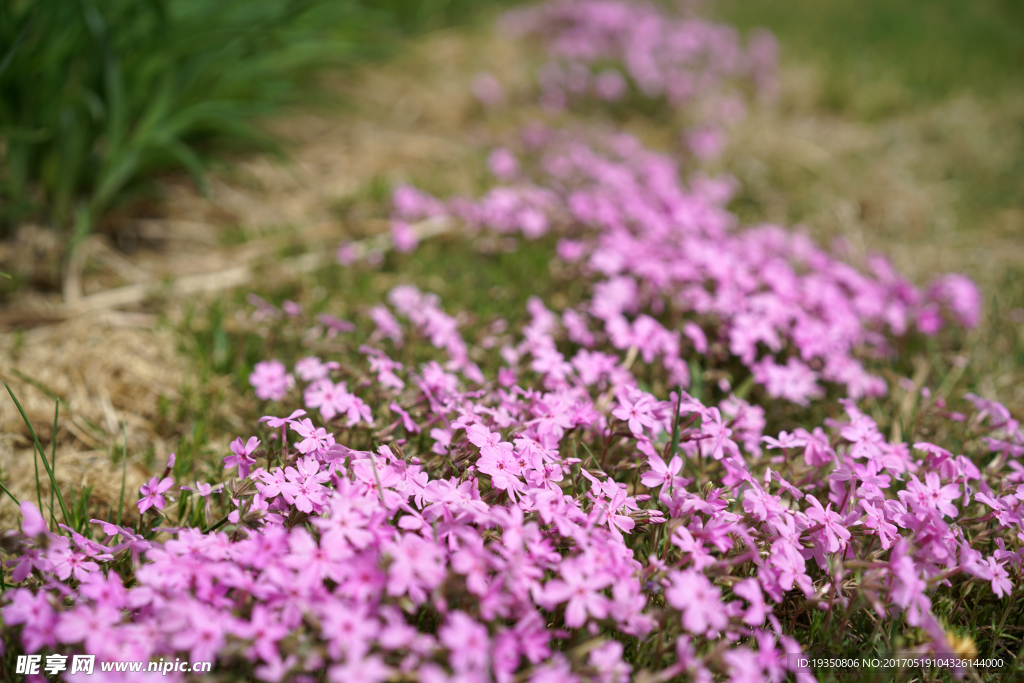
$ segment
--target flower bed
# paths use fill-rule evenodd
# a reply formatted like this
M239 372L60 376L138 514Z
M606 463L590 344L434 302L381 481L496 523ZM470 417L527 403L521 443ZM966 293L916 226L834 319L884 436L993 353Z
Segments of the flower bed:
M257 364L249 382L274 411L231 445L226 481L180 485L165 473L141 487L136 528L111 519L51 530L35 505L22 501L22 529L3 536L9 582L2 614L17 652L87 652L106 662L180 658L217 662L216 670L258 680L574 682L814 680L797 655L810 651L846 656L877 653L972 654L957 630L971 602L1012 606L1021 566L1024 433L1003 405L970 395L971 414L956 413L913 381L891 388L872 369L891 359L901 336L935 334L944 324L974 326L981 311L977 290L962 276L947 274L921 292L877 257L864 273L798 233L775 225L741 229L727 207L732 181L696 175L682 182L676 162L627 136L534 127L525 130L519 150L500 149L490 157L497 184L482 197L439 200L408 186L394 194L396 248L415 249L414 221L442 217L460 221L483 243L492 236L560 234L555 256L587 293L556 312L538 298L529 300L526 325L510 330L495 323L480 344L468 342L438 297L404 284L366 314L376 328L368 335L337 319L318 322L360 351L356 363L311 356L289 365L272 358ZM625 60L628 77L638 79L628 38L589 39L609 26L654 25L669 18L652 7L605 2L555 2L535 12L569 22L553 35L556 57L588 55L586 63ZM887 436L858 401L897 391L906 407L908 439ZM803 413L795 430L766 433L770 411L781 403ZM257 314L264 325L299 325L298 309L283 315L261 301ZM698 22L690 30L719 46L729 30ZM728 368L709 392L694 369ZM162 528L172 496L178 497L179 528ZM844 418L817 420L809 409L837 405ZM936 444L916 434L942 434Z

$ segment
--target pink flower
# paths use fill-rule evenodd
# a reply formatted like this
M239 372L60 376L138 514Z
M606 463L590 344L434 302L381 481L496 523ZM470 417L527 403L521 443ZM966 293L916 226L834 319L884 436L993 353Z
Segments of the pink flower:
M99 571L100 567L97 563L90 560L88 556L84 553L71 549L70 544L65 537L57 538L47 551L47 555L52 564L52 571L63 581L73 576L78 581L88 580L91 572Z
M613 416L628 423L630 431L635 435L642 435L645 427L653 427L655 423L651 413L653 401L649 395L636 391L632 396L621 395L618 397L619 407L612 411Z
M415 422L407 411L403 409L400 405L395 402L391 402L389 405L389 409L398 415L401 419L404 428L408 434L418 434L421 430L420 428Z
M332 683L382 683L390 678L394 672L391 667L387 666L379 655L372 655L366 658L348 661L343 664L332 665L328 671L328 680Z
M396 220L391 223L392 242L396 251L400 253L409 253L415 250L419 242L419 237L415 229L405 221Z
M997 597L1001 598L1010 594L1013 590L1013 583L1009 580L1009 575L1005 568L998 563L995 557L989 557L985 558L991 578L991 587L993 592Z
M890 594L894 602L900 607L906 610L909 624L916 626L920 625L931 608L931 601L924 593L928 584L921 578L918 569L912 559L906 555L906 541L901 541L894 549L890 564L890 570L894 578L893 585Z
M174 480L168 477L158 481L158 477L154 477L147 483L140 487L140 499L138 502L139 513L144 513L149 509L154 506L159 509L163 509L165 505L165 500L162 494L174 486Z
M403 369L403 365L387 357L384 353L370 347L360 347L360 351L368 354L368 359L371 371L377 373L378 382L382 385L398 391L404 390L405 382L394 371Z
M810 501L813 507L804 512L810 520L824 526L823 532L827 541L826 550L831 553L839 550L844 547L851 537L850 531L844 527L842 517L831 510L831 503L824 509L821 504L813 495L807 494L806 499Z
M370 309L369 316L376 326L376 331L371 339L383 337L391 339L396 346L401 346L403 341L403 333L401 325L391 312L383 305L377 305Z
M483 672L486 668L490 658L489 652L490 642L486 628L461 611L455 611L448 614L445 625L438 630L439 641L450 651L450 662L457 673L472 671Z
M225 457L223 461L225 469L238 466L238 476L243 479L248 478L251 465L255 464L256 460L251 455L260 444L260 440L255 437L251 437L243 444L241 437L237 437L229 446L234 455Z
M316 320L327 328L327 338L332 339L340 333L352 332L356 329L354 324L350 322L328 314L319 314ZM340 367L340 365L332 361L324 365L330 369L338 369L334 366ZM295 370L298 372L298 363Z
M85 605L79 605L75 609L62 613L57 624L55 631L58 641L67 644L83 642L88 652L102 652L106 641L112 637L114 632L113 626L121 620L120 610L108 605L92 607Z
M105 577L100 573L91 574L88 579L79 586L79 594L91 600L99 606L111 608L118 612L127 605L127 592L119 575L115 572L111 572ZM119 620L119 613L113 621Z
M651 469L643 474L641 478L641 483L648 488L654 488L669 484L682 479L676 476L682 470L683 460L678 456L674 456L667 466L663 459L656 454L648 456L648 463ZM676 486L680 486L677 482Z
M259 422L266 422L270 428L278 428L286 424L292 425L298 418L306 415L306 411L301 409L296 409L288 418L282 418L271 416L265 416L260 418Z
M499 433L491 432L481 424L473 424L467 428L467 437L470 442L480 448L483 455L487 455L495 452L501 442L501 437Z
M392 556L392 563L389 568L387 591L390 596L397 596L407 594L414 603L420 604L426 599L426 590L431 590L440 584L446 574L444 550L414 534L397 534L397 539L387 545L387 552Z
M911 480L907 484L906 490L898 492L900 500L915 510L936 510L945 516L955 516L959 513L956 507L952 502L960 497L960 490L958 485L954 484L941 485L939 474L935 472L928 472L925 477L925 485L915 475L911 475Z
M488 447L487 453L482 455L477 464L478 470L482 473L490 476L493 487L500 490L506 490L514 501L524 486L518 477L522 474L522 469L515 455L512 444L505 442L500 442L497 447Z
M276 360L258 362L248 379L255 390L257 397L263 400L282 400L286 395L289 388L294 385L294 378L286 372L285 365Z
M704 574L693 570L680 571L670 573L671 585L665 592L665 596L670 605L683 612L682 623L687 630L696 635L719 632L725 629L728 624L727 610L720 600L721 590L713 585Z
M3 617L6 624L12 626L22 624L29 624L44 622L52 617L53 611L45 591L35 594L27 588L17 588L8 597L9 601L3 608Z
M613 577L601 571L594 571L583 558L563 560L559 568L561 578L548 581L543 587L543 597L547 604L554 605L567 602L565 613L565 624L575 629L585 624L589 616L600 620L607 616L610 600L600 592L613 584Z
M308 513L319 510L326 500L326 491L322 483L330 479L330 471L320 472L320 463L308 456L297 462L296 467L288 467L284 470L286 481L279 484L281 494L288 503L295 506L297 510Z
M45 647L57 648L57 639L55 633L57 622L57 615L50 604L48 595L44 592L35 595L28 589L20 588L13 591L9 602L3 609L3 617L6 625L11 626L20 624L24 625L21 635L21 640L26 652L31 654Z
M498 178L507 180L515 176L519 168L518 160L510 151L504 148L498 148L492 152L488 158L488 166L493 175Z
M875 529L880 539L882 549L885 550L890 548L894 540L900 537L896 526L887 521L883 512L879 510L870 502L862 499L859 503L867 515L865 520L864 527L871 529Z
M330 371L340 369L340 364L335 361L324 363L317 357L310 356L300 359L295 365L295 371L299 378L306 382L312 382L318 380L328 378ZM341 324L345 321L337 321Z
M757 655L746 647L738 647L726 651L723 655L723 659L727 665L730 674L729 683L763 683L764 679L762 666L758 659Z
M761 588L757 580L752 578L748 578L738 583L733 586L733 592L740 597L744 599L750 604L743 618L744 623L753 626L759 626L763 624L768 613Z
M721 599L722 591L711 583L702 573L693 569L683 571L674 571L669 574L672 584L665 592L665 597L669 604L683 612L683 627L691 633L698 636L711 632L722 632L729 623L729 618Z
M218 618L217 614L210 608L197 601L184 601L175 604L173 609L172 624L180 625L180 629L170 637L170 644L176 649L189 651L191 661L215 661L217 652L224 646L226 621Z
M944 304L960 324L968 328L975 328L981 319L982 297L976 285L968 278L959 274L952 273L941 276L929 287L927 295L930 299Z
M599 683L629 683L632 667L623 661L623 645L617 641L612 640L604 643L591 651L589 655L589 663L597 670Z
M213 493L216 493L223 489L224 484L218 484L216 487L208 483L203 483L196 481L194 489L193 487L181 486L181 489L197 493L201 497L205 498L209 496Z
M48 532L48 526L43 517L35 505L28 501L22 501L20 504L20 510L23 517L21 527L24 534L30 537L36 537Z
M323 452L330 446L334 444L334 440L333 435L329 434L324 428L316 428L310 419L306 418L290 425L291 429L303 438L296 446L297 450L302 454L317 453Z

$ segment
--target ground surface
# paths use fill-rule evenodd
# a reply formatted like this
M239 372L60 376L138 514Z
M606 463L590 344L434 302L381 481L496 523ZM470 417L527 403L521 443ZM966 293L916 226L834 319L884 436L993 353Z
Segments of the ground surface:
M139 213L112 217L107 233L92 238L62 278L47 231L29 225L4 251L3 262L36 270L36 281L58 283L60 292L23 291L0 314L0 371L23 401L45 445L50 445L55 395L63 399L57 429L58 480L75 490L91 485L97 512L116 499L120 487L118 459L127 440L129 492L134 490L175 449L200 467L213 467L259 413L245 377L263 351L250 345L244 324L245 296L250 290L278 303L286 298L344 317L353 315L401 280L438 292L453 310L518 311L531 290L555 287L543 249L482 258L447 236L367 276L346 276L329 264L339 243L387 230L388 188L404 180L442 194L477 189L486 149L538 113L530 83L532 50L500 37L486 20L474 28L433 34L411 45L394 63L324 80L323 88L344 94L344 107L297 113L268 125L289 140L289 159L255 156L225 160L211 178L211 193L204 197L183 177L163 181L164 201ZM937 271L961 271L978 280L989 303L984 323L971 335L967 369L948 391L972 390L1002 400L1018 412L1024 405L1024 95L1013 71L994 73L981 89L972 66L935 85L921 85L914 55L881 52L857 61L856 35L837 46L828 37L829 22L843 22L842 1L796 25L757 2L741 8L722 2L709 9L744 28L768 23L783 45L780 95L756 110L734 132L719 165L743 183L735 208L746 222L802 223L824 242L842 236L855 256L879 250L918 283ZM0 403L0 472L17 496L35 487L26 432L10 401ZM496 74L509 88L510 104L498 114L485 114L470 94L472 79L483 70ZM654 146L674 144L657 118L637 116L616 122ZM946 377L953 359L936 351L916 360L936 380ZM0 519L9 520L14 506L2 501ZM858 27L870 37L880 28Z

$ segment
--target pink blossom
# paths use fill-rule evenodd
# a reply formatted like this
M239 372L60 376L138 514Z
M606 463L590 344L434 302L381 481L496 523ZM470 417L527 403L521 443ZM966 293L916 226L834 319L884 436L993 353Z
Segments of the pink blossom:
M825 549L830 553L835 552L844 547L851 537L850 531L844 526L842 517L831 510L833 504L829 503L824 509L818 499L811 495L807 495L806 500L810 501L813 507L809 508L806 512L808 519L823 526L822 532L827 542Z
M911 475L911 480L907 484L906 490L898 492L901 501L915 509L926 510L936 510L947 516L954 516L958 515L958 509L950 502L960 497L959 487L955 484L942 485L938 473L930 472L926 474L924 485L915 475Z
M22 531L26 536L35 537L42 535L48 531L48 525L36 506L28 501L22 501L19 506L22 514Z
M567 602L565 613L565 623L571 627L581 627L587 620L588 616L598 619L604 618L608 614L609 600L600 592L612 584L612 577L602 572L588 569L582 560L564 560L559 569L560 578L549 581L544 585L544 600L553 605Z
M392 240L395 250L401 253L409 253L415 250L419 242L419 236L414 227L403 221L396 220L392 221L391 230Z
M655 423L650 413L653 401L647 394L634 394L630 396L618 396L619 407L612 411L613 416L621 420L626 421L631 432L635 435L643 435L645 427L653 427Z
M683 612L682 621L684 627L693 634L702 635L709 631L716 632L724 630L728 623L727 613L720 599L722 591L711 584L704 574L694 570L680 571L670 573L671 584L665 592L666 600L674 607Z
M294 384L294 378L286 372L284 364L276 360L258 362L249 377L250 383L255 390L257 397L263 400L274 400L279 401L285 398L287 392Z
M490 645L487 629L459 610L447 614L446 624L438 630L439 641L450 650L450 660L454 669L460 673L471 671L482 671L487 667L490 657L489 649Z
M150 508L154 506L159 509L163 509L165 505L164 493L174 486L174 481L170 477L166 477L159 481L157 477L153 477L148 483L140 487L140 498L138 502L139 513L144 513Z
M241 437L237 437L230 445L230 448L234 454L233 456L228 456L223 459L225 469L237 466L239 477L244 479L249 477L251 465L255 464L255 458L251 457L260 443L260 440L255 437L251 437L243 444Z

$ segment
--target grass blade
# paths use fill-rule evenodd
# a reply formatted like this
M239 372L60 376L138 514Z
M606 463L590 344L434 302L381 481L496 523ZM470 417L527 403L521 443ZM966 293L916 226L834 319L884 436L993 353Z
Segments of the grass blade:
M55 401L55 411L53 431L53 436L51 442L51 467L55 472L56 468L55 453L56 449L57 427L59 408L60 401ZM54 487L52 487L49 505L51 524L53 527L54 511Z
M123 429L123 442L122 465L122 484L120 494L118 513L117 520L117 525L121 527L125 492L126 472L127 450L126 421L123 421L122 425Z
M33 448L33 460L37 498L37 506L41 514L44 509L42 505L41 491L41 487L39 479L38 460L38 452Z
M0 481L0 490L7 494L16 505L20 506L20 502Z
M39 390L51 399L56 401L60 400L60 395L55 392L55 391L38 380L17 370L11 370L11 373L23 381L31 385Z
M69 513L62 494L57 485L55 475L51 468L45 456L45 452L41 445L28 417L13 391L5 380L2 380L4 385L15 404L33 438L35 446L41 456L52 486L54 490L64 518L65 524L73 528L77 528L73 518Z

